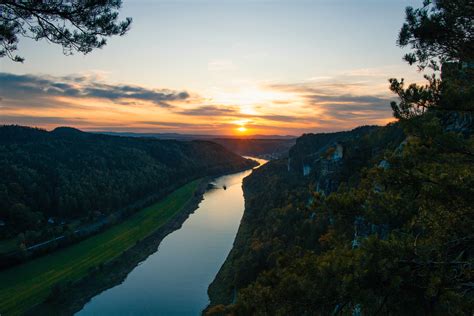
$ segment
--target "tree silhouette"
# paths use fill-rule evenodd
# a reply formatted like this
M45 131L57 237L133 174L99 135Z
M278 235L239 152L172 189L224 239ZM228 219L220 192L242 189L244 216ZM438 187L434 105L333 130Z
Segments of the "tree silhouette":
M424 0L422 8L407 7L405 21L400 31L397 43L402 47L409 47L413 50L403 57L410 65L417 64L420 71L430 68L434 73L424 76L428 83L424 85L412 83L406 89L404 80L390 79L390 89L400 97L400 103L392 102L391 106L395 117L399 119L410 119L422 115L429 110L454 111L473 111L474 86L472 83L474 79L474 5L472 0ZM440 70L442 74L442 80L436 75Z
M470 0L424 0L422 7L417 9L410 7L406 7L406 21L403 25L399 34L398 43L401 47L410 46L413 50L413 52L406 54L404 58L410 64L418 63L418 68L423 69L427 66L439 70L437 62L445 63L450 62L473 62L474 58L474 3Z
M37 41L44 39L52 43L62 45L64 54L70 55L77 51L86 54L97 48L103 47L106 43L106 38L113 35L123 35L129 30L132 19L128 17L122 21L118 20L118 11L122 5L122 0L0 0L0 57L7 57L16 62L23 62L24 58L15 54L20 37L32 38Z

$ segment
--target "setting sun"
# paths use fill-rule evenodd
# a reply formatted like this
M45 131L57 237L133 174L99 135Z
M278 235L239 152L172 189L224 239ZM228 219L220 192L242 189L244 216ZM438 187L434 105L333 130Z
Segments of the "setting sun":
M245 133L247 130L247 128L243 126L238 128L237 127L237 131L241 133Z

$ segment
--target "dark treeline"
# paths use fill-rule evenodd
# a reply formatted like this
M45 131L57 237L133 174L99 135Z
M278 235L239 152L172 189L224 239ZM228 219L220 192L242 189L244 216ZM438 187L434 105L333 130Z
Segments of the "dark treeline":
M295 142L296 138L291 136L280 136L274 135L266 136L260 135L241 137L206 135L183 134L175 133L143 133L109 132L97 132L99 133L109 135L136 137L145 137L163 139L188 140L208 140L222 145L233 152L240 154L238 155L260 157L266 159L272 159L286 157L290 148Z
M85 220L114 212L151 196L159 196L172 190L183 184L196 178L241 170L253 165L251 161L246 160L217 144L206 141L197 141L183 142L179 141L121 137L86 133L70 128L58 128L50 132L38 129L16 126L2 126L0 130L0 219L2 223L0 233L2 238L12 237L21 232L39 233L45 231L48 219L52 218L55 223L77 219Z

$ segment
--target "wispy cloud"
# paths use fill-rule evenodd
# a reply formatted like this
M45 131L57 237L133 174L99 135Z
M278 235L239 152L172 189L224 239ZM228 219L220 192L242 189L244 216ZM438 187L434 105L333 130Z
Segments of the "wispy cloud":
M191 92L163 89L152 89L136 85L108 83L104 76L86 75L74 75L57 77L34 75L19 75L0 73L0 123L32 125L47 128L53 128L60 125L69 125L88 130L99 130L120 131L206 133L224 134L235 133L238 127L245 126L251 133L262 134L292 134L297 135L302 133L343 130L366 124L385 124L392 118L389 104L392 97L388 92L370 91L371 84L358 80L338 80L321 78L317 80L294 83L244 85L238 89L228 91L220 90L215 93L198 91Z
M189 109L187 109L181 110L177 113L189 116L226 116L235 115L238 113L238 109L234 107L229 107L209 105L205 105L207 106L200 106Z
M69 76L59 77L28 75L18 75L7 73L0 73L0 96L4 99L33 99L37 97L48 97L55 96L81 98L88 98L103 99L120 102L127 101L146 101L162 107L170 107L169 102L183 100L189 98L189 93L182 91L183 92L158 89L149 89L142 87L130 85L114 85L96 81L89 77L81 76Z
M317 130L336 130L352 128L359 125L370 124L384 124L392 119L391 109L389 105L394 98L388 91L385 93L377 93L367 94L367 85L362 82L324 82L312 83L278 84L269 86L276 90L294 94L296 99L300 99L300 107L307 110L311 120Z
M86 122L86 120L82 118L68 118L57 116L41 116L19 115L2 115L0 124L18 124L19 121L24 125L35 126L40 127L45 125L54 124L58 126L65 126L67 125L72 126L76 126L82 124Z
M307 121L304 117L300 117L288 115L271 114L247 114L241 112L238 106L216 106L209 105L205 106L199 106L191 109L181 110L177 113L188 116L196 116L212 118L221 118L223 117L237 119L247 119L246 122L252 122L252 120L266 121L283 122L300 122Z

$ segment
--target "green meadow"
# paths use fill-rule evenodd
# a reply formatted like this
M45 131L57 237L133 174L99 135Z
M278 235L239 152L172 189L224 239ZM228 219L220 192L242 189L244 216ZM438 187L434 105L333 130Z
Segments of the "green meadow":
M123 222L112 227L101 233L68 247L25 263L0 272L0 315L20 315L35 305L40 303L46 299L54 285L58 283L77 281L86 275L92 269L115 258L134 245L140 240L148 236L168 222L173 216L179 212L187 201L194 195L200 180L195 180L176 190L159 202L140 211Z

